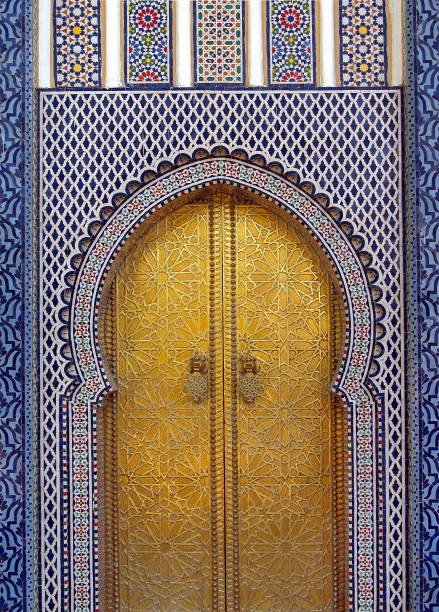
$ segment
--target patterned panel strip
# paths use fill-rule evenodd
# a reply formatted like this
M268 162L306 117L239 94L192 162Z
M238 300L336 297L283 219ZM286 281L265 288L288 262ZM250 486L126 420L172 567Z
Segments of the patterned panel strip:
M292 84L296 85L315 84L315 66L316 62L314 0L268 0L267 5L267 26L269 81L270 85L279 85Z
M35 609L34 600L33 535L32 522L34 510L33 486L32 373L32 290L33 286L32 229L32 189L33 61L32 50L34 41L33 4L30 0L3 1L0 12L2 49L2 95L0 119L1 146L0 161L0 188L1 198L0 233L0 497L0 610L7 612L30 612Z
M225 208L223 215L223 300L224 374L224 445L225 511L225 528L226 540L225 553L227 573L226 578L226 609L232 612L240 612L240 579L239 554L246 554L239 548L239 507L238 498L239 494L238 473L236 467L238 463L238 417L237 410L238 404L237 369L238 365L237 342L237 308L236 285L237 281L236 268L236 205L233 197L223 196L223 204Z
M171 42L171 2L167 0L128 0L125 4L125 63L126 81L128 85L148 84L153 85L170 85L172 75Z
M100 9L101 4L99 0L54 0L54 78L56 87L101 87L101 69L102 57L101 52Z
M438 35L437 3L433 0L409 0L407 4L407 92L406 99L407 123L407 199L408 205L407 228L409 258L407 270L407 284L409 296L408 312L409 394L410 405L411 445L410 487L411 499L411 568L412 596L411 609L415 612L433 612L438 608L439 592L438 553L439 507L438 503L439 465L438 439L439 435L438 382L439 359L437 349L439 333L439 261L438 176L437 171L439 160L437 145L439 138L437 87L439 72L436 49Z
M386 18L386 0L339 0L339 34L340 56L340 84L346 86L381 86L387 84Z
M244 64L244 3L240 0L195 0L194 5L195 49L195 81L198 85L207 84L244 84L245 75Z

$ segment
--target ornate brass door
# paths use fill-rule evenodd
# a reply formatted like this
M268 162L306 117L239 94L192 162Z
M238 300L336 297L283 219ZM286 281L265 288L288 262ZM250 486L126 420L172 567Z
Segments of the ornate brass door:
M334 298L330 277L317 252L289 219L223 189L177 209L155 223L141 240L137 240L119 268L114 283L116 400L106 407L105 427L117 432L113 444L113 474L112 547L118 550L115 557L118 571L110 571L117 593L108 598L108 607L133 612L225 612L280 612L342 610L340 568L333 542L340 534L340 503L336 482L343 470L334 470L338 426L329 388L334 356ZM191 357L205 357L206 368L196 365L196 376L207 379L207 396L194 401L187 389ZM250 402L244 385L255 390L256 398Z

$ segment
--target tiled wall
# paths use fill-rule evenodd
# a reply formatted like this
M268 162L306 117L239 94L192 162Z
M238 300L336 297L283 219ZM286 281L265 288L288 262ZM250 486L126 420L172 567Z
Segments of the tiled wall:
M3 234L1 281L1 390L2 448L0 480L2 503L2 578L0 604L6 611L66 609L60 599L62 582L68 578L56 554L45 559L51 566L39 567L41 545L63 546L57 504L68 489L60 484L60 423L56 416L48 429L41 418L49 418L63 407L33 400L31 356L34 338L40 338L38 328L39 315L32 313L33 288L41 284L39 265L33 268L35 239L32 190L32 129L33 3L29 0L6 3L2 14L4 50L3 81L6 94L1 118L4 142L1 173L5 206L0 226ZM417 612L436 610L438 587L436 532L438 528L436 491L438 479L436 438L438 427L436 378L437 365L436 343L439 315L437 308L437 225L434 199L437 131L436 113L433 100L438 68L433 54L436 13L432 0L407 0L408 86L406 93L407 191L406 257L406 261L408 385L410 437L410 513L411 603L398 590L410 574L398 555L407 551L402 529L393 522L393 534L396 557L381 566L382 594L378 609L412 609ZM87 179L68 184L65 177L57 187L65 190L61 200L67 208L62 223L83 225L83 211L75 219L72 212L80 200L71 196L72 185L87 194L89 185L95 185L97 201L109 203L109 194L136 174L136 168L154 165L162 157L169 159L178 146L187 151L206 144L197 130L204 129L201 116L193 118L193 136L178 137L175 117L166 123L156 108L135 134L116 103L111 117L116 124L113 137L119 140L112 151L112 166L104 159L87 162ZM333 179L347 186L360 231L367 234L368 222L361 205L368 184L352 198L351 192L369 169L349 155L355 176L347 176L334 152L346 151L346 144L334 146L332 120L312 115L311 99L300 92L305 114L311 112L306 129L315 129L313 122L326 132L311 138L296 125L284 126L295 116L277 101L265 109L263 122L274 150L273 159L284 158L284 168L292 167L284 156L290 151L305 177L310 172L310 182L317 185L321 176L328 192L334 194ZM66 14L60 43L53 44L60 66L58 86L79 87L78 78L87 77L83 85L97 87L95 51L99 49L91 31L69 22ZM85 124L76 115L71 122L65 118L74 111L58 103L52 94L54 135L81 155L90 135L83 132L98 118L98 107L91 108ZM227 133L220 126L215 133L215 144L245 137L250 153L260 152L260 138L244 117L258 108L252 102L237 115L234 109L226 116L234 122ZM391 401L386 444L392 439L399 449L406 431L400 419L404 413ZM405 489L403 462L401 475L393 471L395 488L389 487L390 464L386 463L384 488L395 500ZM46 454L48 482L39 483L38 440L52 449L52 456ZM218 98L203 103L212 123L221 111ZM55 513L42 528L54 530L47 541L39 540L42 513ZM76 42L91 46L85 55L70 41L87 31L93 39ZM355 46L367 33L360 24L347 38ZM378 226L390 217L387 204L375 218ZM83 195L81 202L88 216L92 213L90 195ZM71 229L64 224L56 235L71 241ZM365 125L364 110L360 105L356 110L360 130ZM344 78L362 78L368 69L354 75L359 61ZM339 105L338 116L341 122L352 116ZM98 33L94 19L80 23ZM143 107L133 99L131 110L140 114ZM114 93L115 102L125 100L127 92ZM77 93L81 109L89 94ZM96 91L96 100L105 107L103 93ZM371 146L364 140L357 143L357 151ZM392 520L385 505L384 526ZM159 132L156 140L146 137L153 129ZM95 155L103 154L102 143L94 148ZM69 173L65 158L60 159L61 168ZM373 42L370 47L374 54L382 48ZM38 432L33 429L32 422L44 425ZM379 30L383 24L377 19L371 24ZM67 11L68 3L60 2L59 9ZM62 298L54 291L55 307ZM53 219L60 217L58 209L53 209ZM58 270L54 278L62 278L63 269ZM322 147L327 147L328 162L322 152ZM56 178L45 172L46 182ZM38 363L38 350L34 355L34 368ZM90 63L83 71L83 57ZM50 249L50 235L43 248ZM56 46L67 41L63 51ZM382 165L384 181L388 170ZM388 539L383 550L389 554ZM376 79L383 78L379 59L380 72ZM398 508L394 519L402 516ZM190 106L191 98L183 98Z
M60 421L66 429L66 440L74 439L63 404L71 413L76 405L68 392L67 359L59 338L64 337L62 315L67 304L63 301L67 273L72 266L88 227L125 187L131 181L142 181L142 172L167 160L172 165L177 156L194 154L199 149L211 151L220 145L251 157L260 154L266 161L282 165L286 173L293 172L341 209L354 234L361 236L364 250L378 274L373 290L382 296L377 329L386 342L368 380L384 418L377 434L384 444L373 443L367 452L386 466L386 480L379 483L383 506L376 506L365 494L357 507L364 517L372 512L378 523L380 548L375 550L351 528L352 560L357 554L364 564L361 579L351 584L351 609L372 610L374 605L383 605L385 595L392 598L393 611L403 610L406 601L404 577L405 567L404 443L402 317L400 262L402 256L401 111L399 90L335 90L214 92L210 91L153 92L137 91L42 92L41 101L41 201L40 260L46 262L41 279L42 357L40 375L42 398L45 410L41 420L44 432L55 432ZM43 489L49 491L41 518L43 545L45 606L56 606L63 590L55 572L61 553L62 525L55 520L62 500L62 477L54 465L58 438L47 435L42 460ZM93 567L88 563L80 579L75 578L85 610L92 608L98 595L93 579ZM361 485L366 492L368 477L376 478L380 469L363 466ZM366 444L365 431L370 424L364 411L363 435L353 438L352 453L356 453L357 444ZM80 538L88 542L96 536L92 526L85 521ZM93 499L93 477L84 477L84 484ZM70 567L73 558L68 550L65 567ZM81 126L80 130L69 130L67 126ZM63 508L69 513L68 497Z

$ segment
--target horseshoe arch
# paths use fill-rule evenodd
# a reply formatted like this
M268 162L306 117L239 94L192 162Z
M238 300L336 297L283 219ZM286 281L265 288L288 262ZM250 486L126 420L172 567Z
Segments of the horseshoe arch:
M111 385L103 364L98 335L98 314L103 285L114 259L130 235L149 216L168 202L187 192L216 183L227 183L249 190L275 203L298 219L324 249L338 277L343 291L348 321L344 358L333 390L342 396L348 407L352 429L350 435L352 450L350 488L357 502L351 513L350 530L350 564L358 569L356 583L351 585L350 610L372 611L375 606L375 595L371 586L374 577L376 552L374 440L374 400L367 386L367 381L374 345L373 325L374 321L373 301L365 270L354 247L331 215L326 211L306 192L275 172L235 158L220 156L197 160L175 168L151 181L124 201L97 233L79 268L72 297L72 313L70 333L73 360L79 382L68 401L71 413L71 463L70 468L71 490L70 513L72 517L71 558L71 587L72 609L78 612L90 612L96 607L97 597L97 502L95 470L94 425L94 408Z

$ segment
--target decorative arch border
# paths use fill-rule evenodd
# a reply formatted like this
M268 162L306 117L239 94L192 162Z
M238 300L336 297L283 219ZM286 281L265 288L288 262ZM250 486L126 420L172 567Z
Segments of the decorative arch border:
M298 219L324 249L339 279L343 291L348 321L344 358L333 389L347 403L349 414L349 505L349 610L371 612L376 609L377 544L378 534L376 516L375 401L368 387L368 378L374 350L375 315L373 297L361 258L349 238L331 214L308 193L275 171L241 159L219 155L194 160L183 166L172 167L164 174L154 178L125 200L98 230L79 266L71 299L70 344L76 381L67 401L70 418L70 463L69 468L70 496L69 516L71 521L70 552L66 546L66 554L69 558L71 609L75 612L89 612L99 609L98 596L96 450L94 409L111 386L106 374L99 346L98 327L99 303L105 279L116 256L128 238L150 215L178 196L215 183L228 183L254 192L277 204Z

